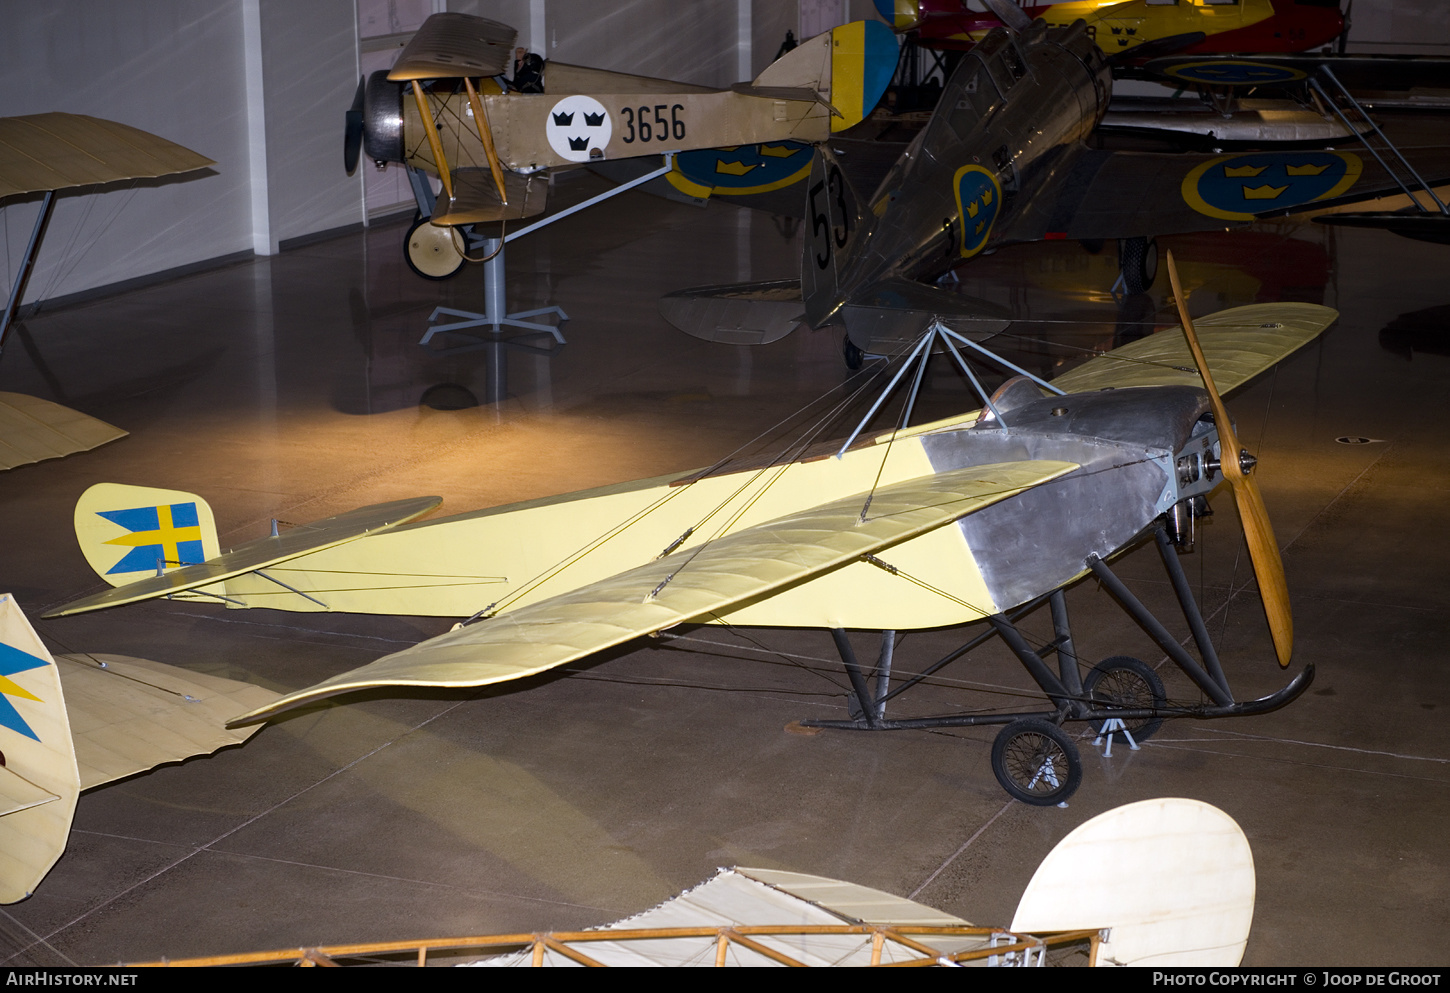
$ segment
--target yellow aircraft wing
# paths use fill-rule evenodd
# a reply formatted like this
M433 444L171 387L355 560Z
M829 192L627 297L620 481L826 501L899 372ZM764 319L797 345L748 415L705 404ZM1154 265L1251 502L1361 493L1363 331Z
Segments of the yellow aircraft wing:
M82 791L162 765L245 742L254 728L242 732L225 728L225 721L242 708L263 706L277 699L281 694L253 684L193 672L149 660L109 654L60 655L56 661L67 706Z
M860 493L725 536L703 546L680 551L582 588L452 631L234 718L232 725L261 721L307 702L363 688L392 685L470 687L523 678L650 633L711 616L801 582L937 528L1077 468L1076 464L1052 461L1027 461L973 467L910 480L876 490L862 519L868 494Z
M85 116L57 112L0 119L0 198L29 193L66 189L140 178L151 178L187 172L215 164L211 159L152 134L120 123Z
M300 555L352 541L369 534L411 521L428 513L441 504L441 497L429 496L373 505L291 529L277 536L259 539L199 564L187 566L69 603L42 616L50 618L137 602L208 586L239 575L258 571Z
M21 394L0 392L0 469L8 469L95 448L127 435L127 431L52 402Z
M1314 339L1338 318L1337 310L1308 303L1265 303L1227 309L1193 321L1215 382L1224 395L1244 384ZM1108 388L1177 385L1202 386L1202 382L1180 326L1117 347L1054 379L1051 384L1067 393L1086 392Z

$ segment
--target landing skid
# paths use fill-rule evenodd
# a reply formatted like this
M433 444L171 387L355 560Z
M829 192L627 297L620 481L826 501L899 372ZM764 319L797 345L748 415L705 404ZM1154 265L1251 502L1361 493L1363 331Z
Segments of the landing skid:
M1105 659L1082 678L1062 587L1006 613L988 617L989 629L892 689L894 631L882 632L882 652L870 673L862 668L843 629L831 630L852 687L848 699L849 720L802 720L801 726L849 730L913 730L984 725L1005 725L992 746L993 773L1009 794L1027 803L1045 806L1064 802L1080 784L1082 767L1076 746L1061 726L1069 722L1089 722L1100 737L1117 738L1135 748L1171 716L1205 719L1266 713L1292 702L1312 684L1315 668L1310 664L1275 694L1249 701L1235 701L1172 541L1162 525L1154 531L1155 542L1203 663L1193 658L1101 559L1091 558L1085 564L1125 612L1145 630L1176 665L1200 688L1208 702L1191 705L1170 704L1153 669L1126 655ZM1001 638L1047 697L1050 709L1012 713L974 713L891 720L885 717L888 703L994 637ZM1035 651L1016 624L1046 603L1051 610L1054 639ZM1058 661L1055 673L1044 658L1054 653Z

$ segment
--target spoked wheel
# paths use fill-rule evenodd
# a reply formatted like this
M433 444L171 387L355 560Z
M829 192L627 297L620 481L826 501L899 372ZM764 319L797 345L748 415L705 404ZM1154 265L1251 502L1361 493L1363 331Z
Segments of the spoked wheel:
M1100 708L1146 709L1163 706L1166 702L1166 696L1162 682L1154 671L1142 661L1128 656L1110 657L1096 666L1083 681L1084 691L1091 701ZM1163 718L1135 718L1123 720L1123 724L1134 740L1140 742L1160 730ZM1089 723L1100 735L1107 719ZM1112 734L1120 741L1125 740L1121 732L1116 730Z
M1121 240L1119 244L1120 266L1127 294L1132 295L1146 292L1152 285L1156 277L1158 266L1158 249L1154 238L1136 237Z
M429 219L417 217L405 236L405 258L410 268L418 275L431 280L443 280L455 275L465 264L461 232L450 226L433 225Z
M844 360L848 368L853 371L861 369L864 363L865 355L862 349L853 344L848 333L843 337L842 349Z
M1081 783L1082 767L1076 746L1060 728L1043 719L1029 718L1015 721L1005 726L995 739L991 757L993 772L1004 789L1015 798L1032 805L1047 806L1058 804L1073 794Z

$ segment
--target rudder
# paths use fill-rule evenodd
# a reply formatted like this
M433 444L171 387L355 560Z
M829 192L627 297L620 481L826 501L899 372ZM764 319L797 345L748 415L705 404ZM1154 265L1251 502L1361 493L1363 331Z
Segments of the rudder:
M181 491L102 482L87 489L77 501L74 518L76 535L82 552L90 566L105 582L117 587L185 565L197 564L221 554L212 510L202 497Z

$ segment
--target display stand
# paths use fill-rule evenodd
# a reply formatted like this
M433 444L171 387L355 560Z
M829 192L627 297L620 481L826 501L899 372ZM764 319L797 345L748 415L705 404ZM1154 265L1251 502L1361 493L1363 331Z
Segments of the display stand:
M675 152L665 152L661 166L613 189L508 233L501 239L483 239L488 261L483 262L485 273L485 312L481 313L438 307L430 315L428 329L418 343L427 348L437 334L462 334L482 339L488 337L498 341L505 328L515 328L530 334L551 334L561 347L566 341L558 325L533 322L525 319L555 313L560 325L569 318L558 306L513 313L506 313L504 247L509 242L580 211L665 175L672 169ZM431 190L426 183L414 182L414 190L420 211L430 216L433 210ZM450 324L436 324L440 316L462 318Z
M518 329L530 334L551 334L559 346L567 344L559 326L569 318L562 309L556 306L506 314L505 278L505 251L500 239L488 239L483 247L490 257L483 263L485 312L479 313L444 307L436 307L428 319L430 326L418 344L428 347L437 334L462 334L481 338L484 333L499 336L508 328ZM558 324L533 322L525 319L554 313L557 317ZM440 316L462 318L454 323L438 324Z

